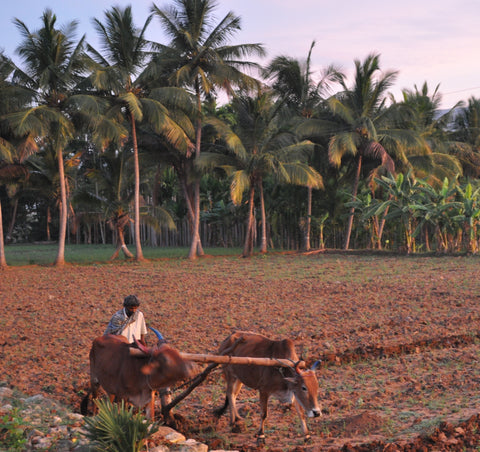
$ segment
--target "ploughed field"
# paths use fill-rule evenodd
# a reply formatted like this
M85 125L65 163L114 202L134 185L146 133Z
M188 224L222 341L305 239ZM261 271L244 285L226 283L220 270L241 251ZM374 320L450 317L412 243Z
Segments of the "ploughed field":
M183 259L56 268L35 266L10 268L0 274L0 294L2 309L0 320L0 381L31 395L41 393L63 403L78 412L81 399L88 385L88 355L92 339L102 334L111 315L120 308L124 295L138 295L148 324L160 330L170 343L182 352L214 354L220 342L234 330L250 330L275 338L291 337L308 365L321 358L323 364L317 371L323 417L308 420L313 439L305 445L295 411L271 398L266 430L267 450L297 451L374 450L402 451L419 450L476 450L480 445L480 266L479 257L416 257L327 252L314 254L277 254L243 259L236 257L204 258L194 262ZM227 415L217 419L212 412L224 403L224 383L219 370L214 370L202 384L174 409L178 430L209 445L211 449L256 450L255 434L259 421L258 394L243 388L237 400L245 424L232 433ZM149 335L149 344L154 344L153 333ZM183 388L174 388L176 396Z

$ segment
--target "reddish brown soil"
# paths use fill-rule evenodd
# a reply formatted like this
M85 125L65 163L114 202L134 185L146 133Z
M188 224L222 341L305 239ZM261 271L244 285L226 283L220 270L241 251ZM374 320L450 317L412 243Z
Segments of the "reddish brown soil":
M124 296L134 292L142 301L141 307L149 324L161 330L172 345L185 352L212 353L226 336L235 329L256 331L274 338L291 337L308 364L321 357L323 363L318 372L323 418L308 421L312 431L311 442L304 444L295 412L271 399L266 434L266 449L273 451L359 451L476 450L480 445L480 306L480 262L478 258L460 257L452 258L388 257L327 254L259 256L249 260L232 257L207 258L196 262L178 260L86 266L10 268L0 274L0 295L2 310L0 321L0 381L31 395L42 393L79 411L79 404L88 383L88 354L92 339L102 333L112 313L120 307ZM254 436L259 421L257 393L244 388L239 397L239 405L246 422L233 433L226 416L216 419L212 411L223 403L224 387L220 372L216 370L175 409L178 429L188 437L193 437L217 449L257 450Z

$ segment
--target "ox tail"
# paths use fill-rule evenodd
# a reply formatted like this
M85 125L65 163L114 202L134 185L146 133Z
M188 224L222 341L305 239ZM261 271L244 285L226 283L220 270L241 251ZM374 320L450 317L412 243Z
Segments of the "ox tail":
M225 397L225 401L223 406L214 410L214 415L219 418L220 417L223 415L228 407L229 403L228 397Z
M81 402L80 407L80 412L83 416L87 416L88 414L88 406L90 398L90 396L92 393L91 389L90 391L89 389L87 393L84 397Z

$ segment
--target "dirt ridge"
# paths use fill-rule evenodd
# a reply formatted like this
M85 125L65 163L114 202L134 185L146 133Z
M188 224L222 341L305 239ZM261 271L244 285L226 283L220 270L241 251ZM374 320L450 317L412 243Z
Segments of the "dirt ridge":
M369 345L356 347L355 349L349 349L339 352L326 352L319 355L320 365L322 367L334 364L349 363L366 360L373 359L393 357L418 353L425 350L436 350L448 348L459 348L471 345L480 340L480 333L473 334L465 334L453 335L424 339L409 343L394 345Z

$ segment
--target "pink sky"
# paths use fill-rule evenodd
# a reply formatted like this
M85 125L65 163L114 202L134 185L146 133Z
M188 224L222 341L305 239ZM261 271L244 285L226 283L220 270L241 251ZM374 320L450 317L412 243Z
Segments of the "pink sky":
M311 42L317 41L312 56L313 69L319 70L333 63L342 67L347 74L352 74L355 59L363 60L370 52L380 53L381 69L400 71L392 93L398 100L402 89L420 87L427 81L431 93L439 83L445 109L473 96L480 98L480 29L477 22L480 17L480 2L476 0L404 0L400 2L387 0L364 0L360 2L349 0L326 1L318 0L219 0L216 15L219 19L231 10L242 18L242 29L230 43L263 43L268 53L265 63L280 54L302 59L306 58ZM46 7L50 7L57 15L59 25L74 19L79 21L79 34L86 33L88 41L95 45L96 37L91 26L91 17L102 19L104 10L113 5L132 5L136 24L143 24L153 2L149 0L124 1L98 0L19 0L3 2L0 23L0 46L10 56L14 56L14 50L20 42L20 36L12 21L15 16L25 22L30 29L35 29L40 25L39 18ZM151 25L149 35L151 39L165 42L155 19ZM170 1L155 1L158 7L166 6Z

